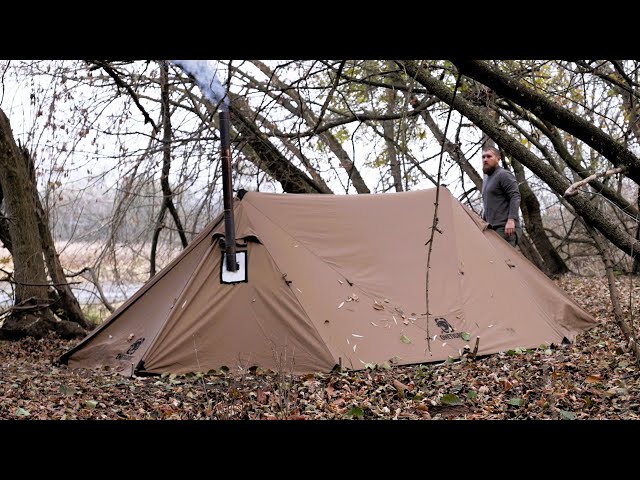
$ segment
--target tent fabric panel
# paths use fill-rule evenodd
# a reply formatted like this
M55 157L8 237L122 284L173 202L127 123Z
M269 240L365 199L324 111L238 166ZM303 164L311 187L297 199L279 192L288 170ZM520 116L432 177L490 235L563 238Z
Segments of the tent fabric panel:
M213 249L195 276L170 318L144 359L144 371L159 373L167 371L182 373L215 369L225 366L232 368L247 368L254 365L269 367L279 366L296 372L303 371L330 370L336 362L303 310L263 245L249 242L247 252L249 283L220 284L221 248Z
M193 248L181 255L180 260L164 270L155 280L152 288L145 289L124 309L116 317L119 321L111 321L84 345L69 356L67 364L71 367L93 367L106 365L127 372L131 369L131 364L136 365L168 317L175 303L209 246L204 237ZM131 351L135 342L140 342L135 350Z

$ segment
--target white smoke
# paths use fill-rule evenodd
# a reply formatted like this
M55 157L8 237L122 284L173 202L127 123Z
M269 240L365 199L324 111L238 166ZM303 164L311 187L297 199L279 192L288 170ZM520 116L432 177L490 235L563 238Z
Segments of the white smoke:
M209 101L215 105L219 105L222 110L228 110L229 100L224 87L218 79L216 73L217 67L213 60L170 60L170 62L183 70L187 74L193 78L203 94Z

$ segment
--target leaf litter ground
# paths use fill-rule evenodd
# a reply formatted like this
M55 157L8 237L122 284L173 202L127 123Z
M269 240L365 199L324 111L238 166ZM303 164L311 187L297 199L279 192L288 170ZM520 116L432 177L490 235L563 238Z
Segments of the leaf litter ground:
M255 369L242 373L194 374L182 376L127 378L107 370L70 369L54 365L52 360L76 343L53 338L0 343L0 418L5 419L414 419L640 419L640 371L614 320L606 279L567 276L556 282L601 323L578 337L573 344L515 350L477 359L456 359L452 362L404 367L379 367L362 371L299 375ZM640 280L626 276L617 279L625 318L634 320L640 312Z

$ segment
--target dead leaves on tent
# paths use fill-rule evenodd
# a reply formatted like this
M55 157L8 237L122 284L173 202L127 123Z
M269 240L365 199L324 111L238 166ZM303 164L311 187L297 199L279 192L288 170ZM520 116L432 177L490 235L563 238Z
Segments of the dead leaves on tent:
M385 310L385 304L389 304L390 303L389 299L385 298L382 301L375 299L372 305L372 308L376 310L381 311ZM396 310L398 309L396 306Z
M351 293L346 299L339 304L337 308L339 309L343 307L345 303L352 302L359 302L359 298L357 294L353 293ZM352 311L354 311L351 309L346 309Z
M568 277L559 282L574 299L604 323L579 335L575 344L563 347L544 345L526 349L522 348L472 361L454 359L450 362L399 367L395 358L382 365L367 364L363 371L298 375L257 369L177 376L126 378L109 370L72 370L53 366L51 360L73 345L71 341L26 339L16 342L0 342L0 419L341 419L348 420L371 419L640 419L640 372L614 321L609 302L606 280ZM630 303L637 320L640 291L634 284L630 294L628 278L620 277L618 282L625 315L629 316ZM354 330L351 334L367 336L365 332Z

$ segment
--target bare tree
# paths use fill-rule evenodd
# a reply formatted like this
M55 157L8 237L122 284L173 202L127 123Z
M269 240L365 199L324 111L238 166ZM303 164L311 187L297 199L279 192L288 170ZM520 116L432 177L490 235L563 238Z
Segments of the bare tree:
M75 300L61 272L47 226L44 222L45 218L38 219L38 213L42 211L33 177L32 165L28 156L23 154L15 142L9 120L0 108L0 179L8 220L8 229L11 240L14 269L10 279L14 287L14 304L0 330L0 338L19 338L26 335L41 336L45 335L50 331L55 331L67 338L85 334L83 327L89 327L78 308ZM55 322L53 312L56 307L50 300L49 290L52 286L60 289L62 302L60 306L68 312L68 317L74 321ZM46 274L43 249L49 263L51 276L59 283L49 281Z
M174 204L173 199L174 195L169 183L169 177L171 166L171 120L168 85L168 66L166 61L162 61L160 69L161 93L162 108L163 142L162 148L163 154L163 165L160 180L163 196L162 202L154 231L151 247L149 277L155 276L156 270L156 251L160 233L164 226L163 221L168 210L178 230L183 249L188 246L188 241L179 215Z
M448 104L452 104L454 108L464 115L495 140L506 153L514 157L533 172L560 196L570 185L566 178L557 173L553 168L543 162L519 142L502 129L479 109L460 96L453 97L452 91L443 83L433 77L415 62L411 61L398 61L404 67L409 75L414 78L432 93ZM581 197L573 197L568 200L577 212L591 225L598 229L607 239L626 252L636 251L634 258L638 255L639 242L632 236L627 233L614 221L601 215L597 208L587 200ZM611 141L606 141L607 145L612 149L619 150L613 146Z

